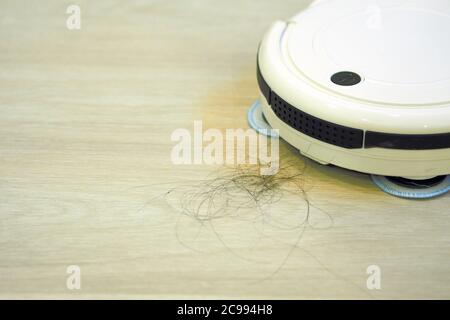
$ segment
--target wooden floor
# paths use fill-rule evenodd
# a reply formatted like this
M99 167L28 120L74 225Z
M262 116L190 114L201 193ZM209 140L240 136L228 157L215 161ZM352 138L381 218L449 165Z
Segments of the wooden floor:
M318 165L301 157L282 141L282 167L289 163L307 166L301 177L305 192L303 197L288 195L267 204L263 213L258 217L256 207L211 219L188 214L189 194L204 190L224 169L205 165L173 165L170 156L172 148L171 133L178 128L193 130L193 120L203 120L204 128L247 128L246 111L258 94L255 76L255 55L259 40L273 21L288 18L306 6L310 1L249 1L188 0L74 1L81 7L81 30L66 29L68 1L1 0L0 10L0 296L4 298L253 298L350 298L363 299L400 298L450 298L450 194L430 201L408 201L389 196L378 190L366 175ZM372 264L381 269L381 289L369 290L366 285L367 269ZM66 285L69 265L78 265L81 271L81 290L70 290Z

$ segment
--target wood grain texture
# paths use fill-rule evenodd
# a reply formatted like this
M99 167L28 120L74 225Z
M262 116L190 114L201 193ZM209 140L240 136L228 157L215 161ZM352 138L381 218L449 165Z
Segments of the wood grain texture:
M189 186L189 181L207 178L213 168L206 166L175 166L170 162L171 132L178 128L192 129L194 119L202 119L206 128L247 128L245 113L257 94L255 74L255 54L260 37L274 20L287 18L306 6L310 1L214 1L206 0L162 1L76 1L82 12L82 30L70 31L65 27L67 1L2 1L0 8L0 296L4 298L78 298L82 297L165 298L450 298L450 194L431 201L408 201L389 196L379 191L365 175L307 162L308 199L314 206L310 215L320 226L287 230L268 227L263 234L251 220L226 218L201 226L197 220L181 215L174 203L162 200L158 195L178 186ZM66 266L80 265L82 272L82 290L71 291L66 288ZM382 269L382 289L369 291L366 287L366 267L377 264ZM280 201L271 210L271 216L291 219L296 202ZM301 158L295 151L282 143L283 161ZM304 210L304 202L298 202L298 211Z

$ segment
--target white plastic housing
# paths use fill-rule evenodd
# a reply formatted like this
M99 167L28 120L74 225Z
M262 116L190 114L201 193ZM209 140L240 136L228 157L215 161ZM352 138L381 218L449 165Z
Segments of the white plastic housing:
M402 134L429 134L450 132L450 0L320 0L288 21L274 23L261 42L258 59L261 74L271 88L288 103L315 117L348 127L371 131ZM280 136L299 149L301 153L323 164L331 164L365 173L421 179L439 175L450 174L450 148L429 150L403 150L376 148L347 149L323 142L303 134L287 125L276 116L262 95L261 98L264 115L272 127L280 129ZM331 75L341 71L354 71L362 77L362 82L353 86L339 86L330 80Z

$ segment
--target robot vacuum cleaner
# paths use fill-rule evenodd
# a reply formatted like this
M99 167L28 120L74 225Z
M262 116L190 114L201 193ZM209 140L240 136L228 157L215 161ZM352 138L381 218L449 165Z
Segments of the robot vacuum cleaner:
M369 174L376 185L392 195L408 198L429 198L444 194L450 190L450 97L450 0L320 0L312 3L309 7L286 22L276 21L261 40L257 56L257 78L261 97L250 109L248 116L250 125L260 132L270 127L278 129L280 137L298 149L305 156L325 165L329 164Z

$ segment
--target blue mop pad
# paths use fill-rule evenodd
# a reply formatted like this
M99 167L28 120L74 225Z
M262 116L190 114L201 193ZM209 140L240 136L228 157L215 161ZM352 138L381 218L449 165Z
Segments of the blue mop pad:
M259 99L253 103L248 112L247 117L249 125L255 130L259 133L273 138L279 138L279 135L275 131L271 131L272 127L270 125L265 119L262 110L261 105Z
M375 175L371 175L372 181L382 190L387 193L398 197L412 199L428 199L442 195L450 191L450 175L445 175L423 180L413 180L397 177L390 177Z

